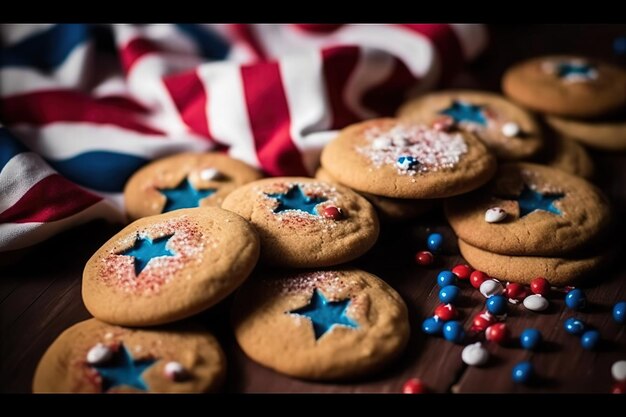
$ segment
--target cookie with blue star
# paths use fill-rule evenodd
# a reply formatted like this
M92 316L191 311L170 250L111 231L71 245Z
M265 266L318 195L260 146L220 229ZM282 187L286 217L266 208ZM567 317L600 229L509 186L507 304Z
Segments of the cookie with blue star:
M127 214L131 221L141 218L186 208L207 207L219 207L224 199L231 191L244 184L262 178L262 173L244 162L216 152L184 153L166 157L154 161L141 168L127 182L124 191L124 201Z
M88 261L83 272L82 293L84 304L93 316L108 323L130 326L147 326L173 322L203 311L220 301L233 291L248 277L258 260L260 251L260 244L257 232L251 224L235 213L215 207L207 207L202 209L183 209L137 220L126 227L104 244Z
M531 110L552 115L573 118L593 118L608 115L626 106L626 71L611 64L587 57L568 55L556 55L536 57L519 63L508 69L502 78L502 88L506 95L518 103Z
M610 207L607 199L597 187L583 179L554 168L530 163L510 163L501 165L494 179L484 187L474 192L445 201L444 206L447 219L459 238L473 246L486 251L504 255L561 257L594 245L604 237L610 222Z
M377 215L371 204L363 197L348 188L335 183L326 182L304 177L275 177L249 183L232 192L224 201L222 208L233 211L251 222L258 231L262 245L261 258L263 262L269 265L298 268L320 267L336 265L350 261L366 253L376 242L379 232L379 223Z
M94 318L78 323L67 329L50 345L38 364L33 381L33 392L38 393L195 393L212 392L218 390L223 382L226 372L226 361L225 356L217 340L203 328L189 324L179 324L176 328L168 327L155 328L150 330L128 328L107 324Z
M237 342L248 357L262 365L281 373L300 378L322 380L351 378L376 372L401 354L407 343L410 331L406 306L399 294L381 279L365 271L354 269L338 269L262 274L246 282L236 294L232 312L232 319Z
M403 105L398 111L398 117L433 126L450 131L457 129L465 130L473 133L494 152L499 159L508 160L520 160L530 158L537 154L543 146L543 137L541 129L532 114L509 100L497 94L482 91L464 90L450 90L429 93L410 100Z

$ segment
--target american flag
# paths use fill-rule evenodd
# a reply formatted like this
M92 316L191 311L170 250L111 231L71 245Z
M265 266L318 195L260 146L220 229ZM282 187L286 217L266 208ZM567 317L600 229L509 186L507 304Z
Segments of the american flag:
M219 150L262 169L268 176L313 174L322 146L332 137L333 131L360 120L392 113L410 91L414 93L433 88L479 54L487 42L486 29L480 25L442 24L258 24L152 24L148 25L40 24L0 25L0 253L28 247L64 230L96 218L124 222L122 193L124 184L132 173L150 160L183 151Z

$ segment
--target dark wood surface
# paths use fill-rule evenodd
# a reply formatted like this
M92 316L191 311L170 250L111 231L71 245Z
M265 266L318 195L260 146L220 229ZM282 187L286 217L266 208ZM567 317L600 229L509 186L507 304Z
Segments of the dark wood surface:
M424 248L426 235L431 231L443 232L450 251L456 254L455 238L439 212L405 225L385 226L379 241L371 253L354 264L383 278L399 291L408 305L412 330L410 343L403 356L381 373L362 380L327 384L312 383L285 377L248 360L235 343L228 321L231 298L191 320L202 322L220 338L227 355L229 371L225 391L230 392L400 392L405 379L419 377L435 392L609 392L612 384L610 365L617 360L626 358L626 326L613 323L610 311L615 301L626 298L626 268L621 261L625 252L622 239L626 232L623 216L626 211L626 155L593 152L598 172L596 183L609 195L616 215L611 242L619 256L583 285L591 305L576 316L598 328L602 336L601 348L593 352L582 350L577 337L566 334L562 326L563 320L575 314L564 307L563 296L553 296L551 306L545 313L532 313L519 306L511 308L507 324L516 336L527 326L540 329L546 342L539 352L530 353L516 346L502 347L487 345L492 355L487 367L477 368L464 366L460 358L462 347L423 334L420 329L421 321L431 314L438 302L435 278L438 271L463 261L458 255L440 256L436 265L426 268L414 265L413 256L416 251ZM48 346L66 327L90 317L82 302L80 289L83 266L92 253L116 231L118 227L99 222L95 222L56 237L30 251L16 265L0 267L0 392L29 392L36 364ZM625 64L624 58L612 56L612 40L619 35L626 35L626 25L583 25L517 26L491 26L491 48L463 74L454 81L453 86L473 87L497 91L501 74L507 66L520 59L544 53L582 53ZM459 305L464 323L484 307L484 298L468 285L464 285ZM516 385L510 380L511 369L516 361L532 360L538 375L537 381L529 386Z

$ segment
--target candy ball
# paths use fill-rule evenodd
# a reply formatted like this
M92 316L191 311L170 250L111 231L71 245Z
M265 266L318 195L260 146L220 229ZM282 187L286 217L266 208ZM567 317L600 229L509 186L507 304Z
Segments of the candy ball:
M524 361L525 362L520 362L513 367L512 374L512 378L514 382L519 383L525 383L529 382L532 377L534 372L532 364L530 362Z
M626 394L626 382L616 382L613 386L611 392L613 394Z
M600 340L600 333L596 330L588 330L582 334L580 342L582 347L587 350L593 350L598 344Z
M458 297L460 293L459 287L453 285L449 285L440 289L439 294L439 298L442 303L454 303Z
M443 238L442 234L438 233L431 233L427 238L427 246L430 251L436 252L440 250L442 250L441 249L443 245Z
M497 323L488 327L485 332L485 338L489 341L494 342L501 345L507 342L509 338L509 331L505 323Z
M503 135L507 137L513 137L518 136L521 130L520 127L517 123L511 122L507 122L502 126L501 130Z
M437 278L437 282L440 287L444 287L448 285L453 285L455 284L457 279L455 274L448 270L443 270L438 274Z
M568 292L565 297L565 302L568 308L576 310L579 310L585 307L586 303L586 298L582 290L576 288Z
M491 297L491 296L503 294L504 290L501 284L494 280L490 279L483 282L480 286L479 291L487 298Z
M343 212L340 207L332 206L328 206L323 209L323 213L324 217L334 220L339 220L343 218Z
M537 294L533 294L525 298L523 302L524 307L529 310L534 311L542 311L547 309L549 305L548 300L542 296Z
M621 301L617 303L616 303L613 308L612 314L614 321L621 324L626 323L626 301Z
M164 371L165 376L171 380L176 382L180 382L186 380L189 376L188 372L179 362L171 361L165 364Z
M621 382L626 381L626 360L621 360L614 363L611 368L611 373L614 379Z
M471 267L469 267L469 265L462 264L460 264L455 266L452 270L452 271L458 278L462 280L466 280L470 278L472 271Z
M113 351L107 346L101 343L98 343L90 349L87 354L86 358L86 362L92 365L102 364L107 362L111 359L113 355Z
M520 284L514 283L508 283L505 288L503 295L508 298L514 300L518 301L522 301L528 294L527 288Z
M411 156L400 156L396 161L396 165L399 169L404 170L410 170L415 168L419 164L417 159Z
M461 324L457 321L450 321L444 324L443 331L443 337L448 341L456 343L461 343L465 337L465 333L463 328Z
M507 300L504 296L500 295L495 295L488 298L486 302L486 307L488 311L492 314L497 315L501 315L506 314L507 310Z
M425 386L420 379L416 378L411 378L404 383L402 390L403 394L422 394L428 392Z
M484 331L496 321L495 317L488 312L484 311L485 312L478 313L473 319L471 327L471 330L480 332Z
M537 348L540 344L542 340L541 333L536 329L532 328L528 328L523 331L520 336L520 343L523 348L529 350L533 350Z
M481 271L475 270L470 275L470 283L474 288L479 289L482 283L489 279L489 276L485 273Z
M450 304L441 304L435 308L434 312L435 316L439 318L444 321L448 321L453 319L458 316L458 312L455 307Z
M537 277L532 280L530 284L531 291L535 294L538 294L543 296L547 296L549 293L550 289L550 285L548 281L544 278L542 277Z
M579 335L583 333L586 327L584 323L580 320L573 317L566 319L564 323L564 327L567 333L574 335Z
M432 253L428 251L421 251L416 254L415 260L416 258L416 263L420 265L425 266L431 265L434 261L434 257Z
M483 365L488 361L489 357L488 351L484 348L480 342L476 342L465 347L462 352L462 359L465 364L472 366L479 366Z
M502 221L507 217L507 213L503 208L499 207L493 207L486 210L484 216L485 221L489 223L498 223Z
M431 335L440 335L443 329L444 321L436 316L430 317L425 319L422 324L422 329L424 333Z

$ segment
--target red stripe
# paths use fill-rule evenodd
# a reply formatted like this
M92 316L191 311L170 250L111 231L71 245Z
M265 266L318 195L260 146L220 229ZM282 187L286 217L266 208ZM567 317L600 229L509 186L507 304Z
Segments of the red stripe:
M267 56L261 44L256 37L250 25L244 24L231 24L230 27L232 33L235 39L246 44L255 55L257 59L261 60L265 60Z
M164 83L178 110L183 120L191 130L200 134L209 139L211 138L209 123L207 116L207 107L208 97L203 84L194 68L194 70L170 76L164 78Z
M0 223L16 223L49 222L65 218L77 213L100 201L100 197L85 191L58 174L52 174L34 185L12 206L0 214Z
M398 24L398 26L421 34L431 39L437 49L441 64L442 71L441 78L442 81L449 81L454 74L460 69L465 62L463 51L460 42L455 32L449 24Z
M130 111L126 106L120 107L109 101L96 99L75 91L60 90L56 91L43 91L11 96L0 100L0 115L4 123L9 124L27 123L28 124L43 125L56 122L88 122L98 124L111 124L141 133L163 135L164 133L141 123L138 117L141 113Z
M314 23L310 24L293 24L293 26L303 31L307 32L311 32L317 34L328 34L335 31L344 25L342 24L329 24Z
M125 45L120 51L121 59L123 67L126 72L129 72L132 67L137 60L147 54L161 52L161 50L158 45L148 39L140 38L134 38Z
M268 62L242 67L241 71L244 93L258 158L263 169L270 175L276 176L285 175L306 175L307 172L303 164L301 154L293 143L290 134L290 118L288 105L282 82L278 62Z
M331 129L335 129L342 128L352 123L359 121L360 117L349 109L345 101L345 89L348 81L355 69L360 55L360 49L355 46L341 46L322 49L323 71L326 87L326 92L330 103L332 118Z
M404 63L397 58L393 58L393 70L386 80L364 93L362 99L363 105L382 116L388 116L393 115L402 102L406 99L406 95L410 88L416 84L419 79L415 77Z

